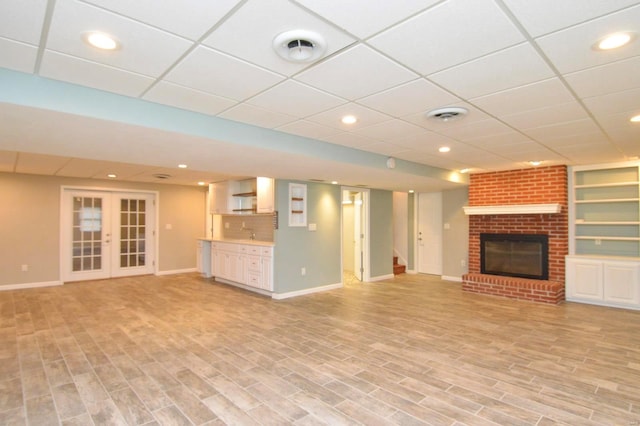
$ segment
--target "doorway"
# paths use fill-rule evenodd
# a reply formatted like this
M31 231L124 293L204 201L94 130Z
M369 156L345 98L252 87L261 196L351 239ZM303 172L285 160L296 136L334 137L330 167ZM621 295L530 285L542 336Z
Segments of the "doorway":
M443 258L442 247L443 243L442 220L442 192L434 193L422 193L418 194L417 231L417 271L421 273L438 275L442 275L443 268L442 265Z
M369 241L368 216L368 200L369 192L360 188L354 188L342 187L342 247L343 281L346 285L350 282L361 282L370 280L368 241Z
M155 272L156 193L90 190L62 188L61 224L61 273L63 281L76 281L149 274Z

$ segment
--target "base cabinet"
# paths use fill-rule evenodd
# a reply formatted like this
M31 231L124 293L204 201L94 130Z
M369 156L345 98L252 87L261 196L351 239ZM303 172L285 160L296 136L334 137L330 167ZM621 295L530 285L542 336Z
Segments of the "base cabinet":
M566 261L566 300L618 307L640 309L640 261L602 258L590 258L578 256L567 256Z
M273 271L273 247L248 244L220 242L211 242L211 276L254 288L271 292L273 288L272 269Z

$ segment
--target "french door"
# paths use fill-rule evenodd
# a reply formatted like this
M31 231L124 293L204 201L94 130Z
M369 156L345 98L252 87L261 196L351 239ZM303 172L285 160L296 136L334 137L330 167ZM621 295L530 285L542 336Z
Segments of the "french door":
M62 195L61 224L61 268L63 281L73 281L109 278L153 273L155 269L155 193L95 191L65 188Z

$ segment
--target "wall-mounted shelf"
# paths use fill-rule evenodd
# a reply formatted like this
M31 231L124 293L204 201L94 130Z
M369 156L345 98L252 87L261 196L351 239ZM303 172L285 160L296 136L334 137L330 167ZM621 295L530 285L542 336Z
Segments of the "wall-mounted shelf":
M307 226L307 184L291 183L289 185L289 226L294 227L303 227Z

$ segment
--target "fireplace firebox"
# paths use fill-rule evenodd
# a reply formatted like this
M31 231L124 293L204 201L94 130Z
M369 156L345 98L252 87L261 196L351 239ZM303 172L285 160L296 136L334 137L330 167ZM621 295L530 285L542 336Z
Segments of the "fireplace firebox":
M482 274L509 276L544 280L548 280L548 236L539 234L500 234L480 233L480 250L481 270Z

